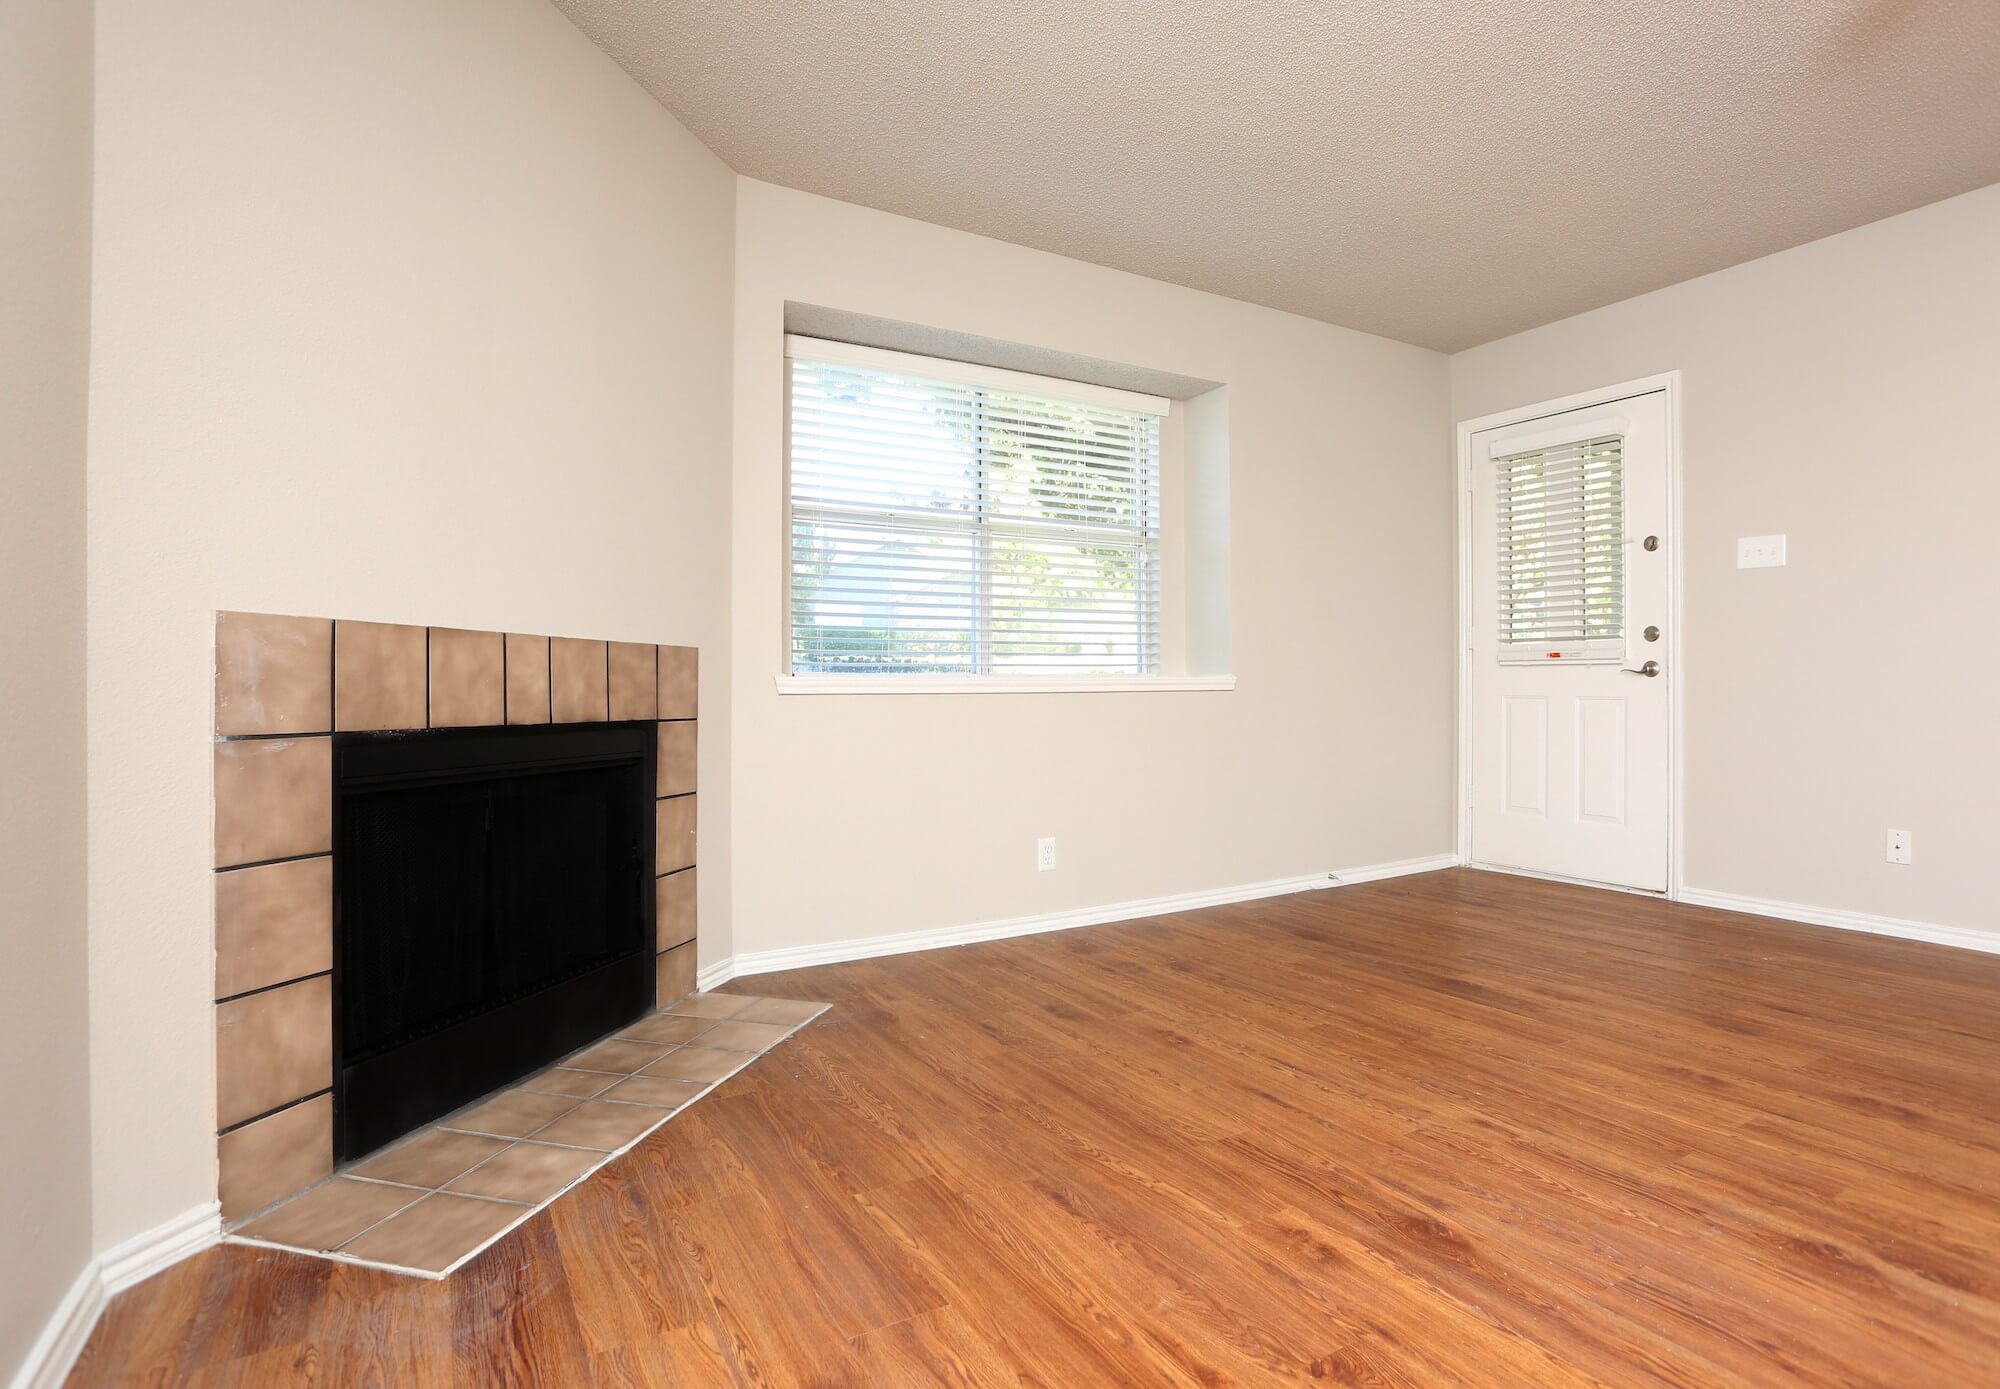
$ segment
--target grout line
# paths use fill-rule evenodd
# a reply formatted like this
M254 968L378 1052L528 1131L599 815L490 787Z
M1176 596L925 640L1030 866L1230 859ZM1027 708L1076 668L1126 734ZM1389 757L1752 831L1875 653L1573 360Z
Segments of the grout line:
M220 743L295 740L330 736L333 730L329 729L310 729L287 732L232 734L213 734L213 742Z
M405 1212L422 1200L421 1196L415 1200L393 1211L350 1236L335 1248L341 1248L356 1241L396 1216ZM322 1251L331 1254L332 1250Z
M530 1206L535 1203L515 1201L466 1191L451 1190L444 1187L424 1187L409 1183L394 1182L379 1178L365 1177L349 1173L338 1176L335 1180L353 1181L385 1186L418 1193L422 1195L444 1195L482 1201L505 1206ZM489 1158L457 1175L450 1180L455 1181L489 1162L493 1159ZM342 1248L354 1238L359 1238L358 1234L343 1243ZM303 1246L283 1246L302 1250ZM498 1152L492 1156L499 1157Z
M622 1152L623 1148L616 1150L610 1150L574 1143L565 1143L549 1139L532 1137L525 1139L511 1140L510 1146L523 1142L533 1142L543 1146L557 1148L565 1150L603 1154L607 1160L618 1152ZM660 1121L662 1123L680 1111L678 1110L670 1110L664 1112ZM651 1132L658 1127L657 1122L639 1135L642 1139L646 1134ZM636 1108L659 1108L654 1106L648 1106L632 1105L628 1103L625 1107ZM469 1131L453 1130L452 1132L464 1133ZM492 1135L472 1135L484 1137L495 1137ZM437 1188L433 1190L443 1191L443 1188ZM482 1166L485 1161L490 1161L490 1159L482 1160ZM453 1192L448 1194L462 1194ZM686 1103L692 1103L691 1099ZM451 1180L457 1180L456 1176ZM492 1156L498 1157L497 1153ZM466 1175L461 1172L460 1176ZM476 1169L467 1169L471 1171Z
M429 1193L438 1190L438 1188L425 1187L413 1183L399 1182L377 1177L366 1176L355 1172L336 1173L332 1180L345 1180L365 1182L371 1184L390 1186L402 1189Z
M218 1139L243 1128L321 1097L332 1094L332 1087L328 1086L232 1124L216 1131Z
M219 1005L266 993L298 983L324 977L330 977L332 973L331 967L326 969L246 990L230 995L217 998L214 1002Z
M503 1135L482 1134L474 1136L486 1137L504 1141L505 1145L458 1174L448 1179L444 1185L431 1189L436 1192L444 1192L451 1182L458 1181L494 1161L517 1146L520 1140ZM463 1195L480 1199L503 1200L505 1198L490 1198L467 1192L454 1192L449 1194ZM530 1204L532 1203L507 1202L507 1204Z
M328 850L235 864L218 866L213 870L218 873L236 872L248 869L332 857L332 851Z

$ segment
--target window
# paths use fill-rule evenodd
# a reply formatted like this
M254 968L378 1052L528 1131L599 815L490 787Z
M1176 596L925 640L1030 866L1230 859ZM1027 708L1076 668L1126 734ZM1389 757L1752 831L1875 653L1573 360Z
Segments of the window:
M789 339L790 661L792 673L1044 676L1154 675L1160 670L1159 426L1167 401L1123 391L795 337Z
M1495 459L1500 660L1541 662L1552 655L1589 660L1619 659L1624 654L1624 510L1621 436L1608 435Z

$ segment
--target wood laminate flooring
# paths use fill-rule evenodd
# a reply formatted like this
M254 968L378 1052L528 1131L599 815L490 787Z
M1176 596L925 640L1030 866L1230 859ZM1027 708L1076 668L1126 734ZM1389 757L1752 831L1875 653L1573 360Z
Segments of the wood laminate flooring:
M1462 869L1049 935L753 978L735 990L832 1001L830 1014L439 1283L242 1246L208 1251L114 1300L78 1364L72 1384L331 1385L1971 1385L2000 1383L2000 958Z

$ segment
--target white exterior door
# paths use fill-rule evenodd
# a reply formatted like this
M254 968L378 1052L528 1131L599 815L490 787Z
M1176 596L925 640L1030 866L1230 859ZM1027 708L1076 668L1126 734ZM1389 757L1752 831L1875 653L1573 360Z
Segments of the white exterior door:
M1468 457L1470 564L1468 645L1471 754L1469 857L1474 863L1657 892L1669 886L1672 588L1666 392L1656 391L1474 432Z

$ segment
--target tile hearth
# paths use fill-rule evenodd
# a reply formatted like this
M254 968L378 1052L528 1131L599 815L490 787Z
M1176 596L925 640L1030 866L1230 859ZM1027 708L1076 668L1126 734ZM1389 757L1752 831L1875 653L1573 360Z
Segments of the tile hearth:
M346 794L337 742L429 742L503 732L602 735L628 724L652 724L653 998L678 1000L696 989L700 653L692 646L227 611L215 614L213 733L214 988L217 1196L230 1228L331 1178L334 1167L335 1020L341 979L363 977L335 958L334 903L353 864L334 838L335 801ZM633 785L622 799L644 799Z
M825 1011L822 1003L713 993L689 995L493 1095L445 1117L239 1225L226 1238L231 1242L274 1248L426 1278L444 1277Z

